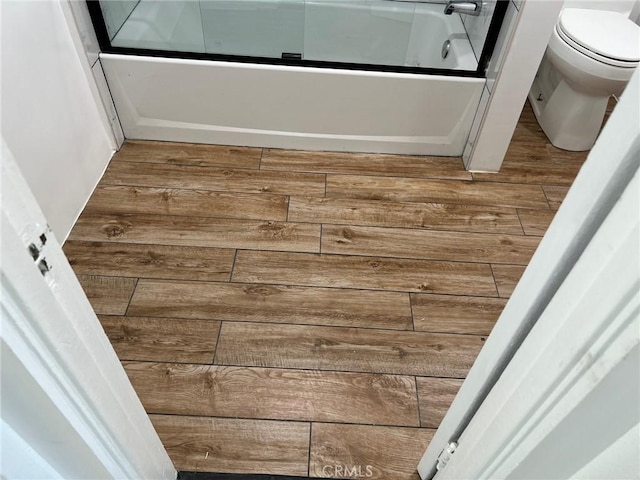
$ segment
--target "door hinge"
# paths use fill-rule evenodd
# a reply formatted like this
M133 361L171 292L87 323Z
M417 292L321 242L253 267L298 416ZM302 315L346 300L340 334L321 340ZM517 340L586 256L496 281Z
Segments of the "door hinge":
M47 242L47 236L45 231L44 233L40 234L35 241L30 243L27 248L29 253L33 260L36 264L40 272L43 276L52 269L44 255L43 251L45 246Z
M441 472L445 468L455 452L458 446L457 442L450 442L447 446L440 454L437 459L436 470Z

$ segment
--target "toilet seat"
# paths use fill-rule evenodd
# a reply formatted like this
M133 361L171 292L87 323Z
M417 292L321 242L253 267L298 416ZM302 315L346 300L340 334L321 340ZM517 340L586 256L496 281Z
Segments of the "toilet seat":
M556 30L558 34L569 46L583 54L597 61L613 66L625 68L635 68L640 62L640 27L619 13L595 10L567 8L563 10L556 25Z

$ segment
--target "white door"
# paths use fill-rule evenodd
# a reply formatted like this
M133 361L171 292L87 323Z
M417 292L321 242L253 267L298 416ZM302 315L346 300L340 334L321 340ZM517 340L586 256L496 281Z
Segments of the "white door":
M6 479L97 478L133 478L175 479L176 472L78 282L4 141L2 139L1 294L2 327L0 331L2 360L2 457L0 474Z
M638 419L640 415L639 355L640 279L640 185L638 177L640 158L640 74L637 70L561 207L419 465L421 478L454 479L640 478Z

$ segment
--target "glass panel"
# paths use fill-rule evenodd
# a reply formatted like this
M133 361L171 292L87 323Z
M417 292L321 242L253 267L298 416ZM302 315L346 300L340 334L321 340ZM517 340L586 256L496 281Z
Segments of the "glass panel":
M337 63L377 65L388 67L409 67L475 71L486 39L497 0L477 1L483 6L479 16L455 13L445 16L443 3L412 2L404 0L107 0L101 0L100 5L112 46L184 52L302 60Z
M301 58L303 52L304 34L305 4L303 0L201 0L202 22L204 31L205 49L207 53L247 56L281 58L284 54L294 55L294 58Z
M306 2L304 58L309 60L386 65L406 65L406 57L413 24L415 5L408 2L404 3L385 0L316 0Z
M140 0L136 6L112 40L112 46L122 47L163 50L203 53L205 49L199 0ZM111 4L113 0L101 1L102 6Z
M138 4L138 0L111 0L109 1L102 1L100 4L102 13L110 40L113 40L117 33Z

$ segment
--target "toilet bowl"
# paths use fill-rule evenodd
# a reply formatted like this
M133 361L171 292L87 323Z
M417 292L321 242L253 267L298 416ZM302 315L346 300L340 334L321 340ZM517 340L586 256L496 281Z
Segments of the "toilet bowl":
M563 149L577 151L589 150L593 145L600 130L610 96L621 94L640 61L640 27L620 13L597 10L566 8L561 13L530 92L529 98L538 122L553 145Z

